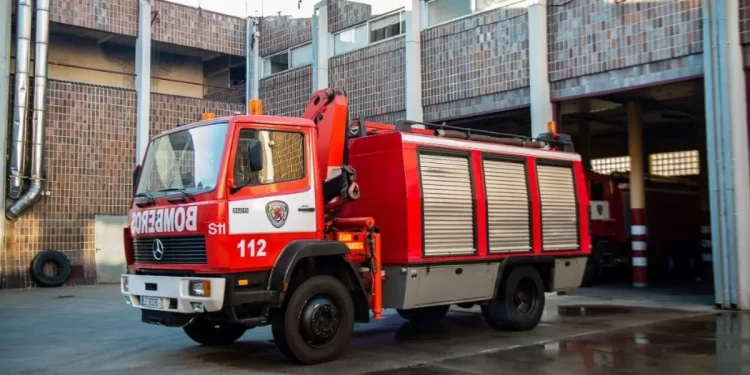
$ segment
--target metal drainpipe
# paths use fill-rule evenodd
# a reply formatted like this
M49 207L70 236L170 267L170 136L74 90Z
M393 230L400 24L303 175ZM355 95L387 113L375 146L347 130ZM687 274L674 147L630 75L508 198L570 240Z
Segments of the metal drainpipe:
M721 115L719 105L719 75L717 71L718 66L717 35L715 16L716 9L712 0L702 0L703 16L704 60L705 71L704 80L706 119L706 149L709 179L709 193L712 239L712 245L714 252L714 283L715 301L718 306L725 308L729 308L730 295L728 282L729 266L726 261L725 204L723 193L723 162L721 140Z
M737 302L736 284L736 262L735 257L736 241L734 233L739 228L735 228L736 204L733 192L735 180L732 170L732 153L731 149L732 139L731 123L729 118L731 98L726 97L728 84L731 78L727 76L726 67L727 51L725 21L726 23L724 1L712 1L712 7L714 40L717 47L715 59L716 72L715 81L717 82L716 93L719 137L719 154L722 171L720 175L720 191L723 206L720 212L722 230L720 234L723 248L722 256L724 265L725 292L728 296L728 308L734 308Z
M49 23L49 8L50 0L36 0L36 28L34 78L33 120L30 176L31 184L28 190L6 210L6 217L12 221L16 220L31 207L42 196L44 163L44 146L46 114L47 67L48 55Z
M8 192L8 197L15 199L20 197L24 185L25 155L24 141L26 137L27 127L27 113L29 86L30 49L32 22L32 7L31 0L18 0L16 14L17 18L16 33L15 93L10 162L10 172Z

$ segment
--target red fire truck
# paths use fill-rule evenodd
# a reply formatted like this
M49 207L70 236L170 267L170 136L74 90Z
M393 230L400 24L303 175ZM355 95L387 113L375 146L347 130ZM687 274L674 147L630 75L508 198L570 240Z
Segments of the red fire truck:
M227 345L239 339L247 329L270 324L276 345L288 357L303 365L336 359L346 347L356 323L380 319L384 308L396 309L403 318L418 323L441 320L453 303L465 308L478 304L487 323L496 329L529 330L538 325L544 308L546 292L579 287L590 250L587 188L579 155L573 152L568 136L552 132L533 139L407 122L394 125L349 121L346 93L327 89L314 93L302 118L259 115L262 104L252 102L253 114L208 119L164 132L151 140L142 165L135 169L134 193L129 224L124 233L128 273L122 276L121 291L127 303L141 310L142 322L182 328L191 339L203 345Z
M646 176L645 181L648 261L649 271L648 279L653 283L668 280L690 280L700 275L701 225L699 188L697 182L689 179L654 176ZM591 259L588 263L583 283L587 286L599 283L630 281L632 275L631 264L629 177L628 173L617 173L608 175L586 172L589 187L592 249Z

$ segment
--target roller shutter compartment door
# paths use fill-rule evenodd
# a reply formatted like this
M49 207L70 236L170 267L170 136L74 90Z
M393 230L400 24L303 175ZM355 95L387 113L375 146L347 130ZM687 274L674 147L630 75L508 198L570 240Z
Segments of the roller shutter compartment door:
M539 188L541 200L542 222L542 246L544 251L579 250L577 214L577 199L575 193L575 187L573 179L573 171L571 167L565 166L538 165L537 169Z
M472 187L468 156L438 155L423 153L419 155L423 202L424 256L469 255L475 253L474 236L474 213Z
M524 162L501 161L488 159L483 161L488 213L488 237L490 253L525 252L531 251L529 199L526 171L526 166Z

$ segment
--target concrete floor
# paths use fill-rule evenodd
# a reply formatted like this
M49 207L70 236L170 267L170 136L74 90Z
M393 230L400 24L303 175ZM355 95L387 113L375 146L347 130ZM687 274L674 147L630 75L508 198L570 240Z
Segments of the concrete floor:
M598 298L584 295L550 296L543 322L535 331L520 333L501 332L490 329L476 312L457 308L438 326L420 330L406 323L390 310L382 321L358 326L348 351L339 361L310 367L291 365L274 347L269 328L250 329L236 345L222 348L206 348L195 345L178 329L142 324L138 311L124 304L117 286L105 286L0 292L0 374L208 374L288 373L297 374L363 374L389 371L401 374L497 374L499 369L508 374L578 374L597 373L618 374L651 373L655 370L683 374L699 373L740 374L750 370L750 331L750 315L716 314L709 305L692 304L683 306L681 311L663 308L670 303L651 303L652 307L634 307L645 303L630 298Z

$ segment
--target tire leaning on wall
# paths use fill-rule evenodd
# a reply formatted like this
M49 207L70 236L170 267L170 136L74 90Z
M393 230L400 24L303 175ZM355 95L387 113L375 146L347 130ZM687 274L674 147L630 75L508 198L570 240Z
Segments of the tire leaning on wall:
M69 258L63 253L56 250L45 250L40 252L32 259L30 267L30 275L32 280L40 287L58 287L67 281L71 274L72 267ZM47 263L54 263L57 267L57 272L53 275L48 275L44 273L44 268Z

